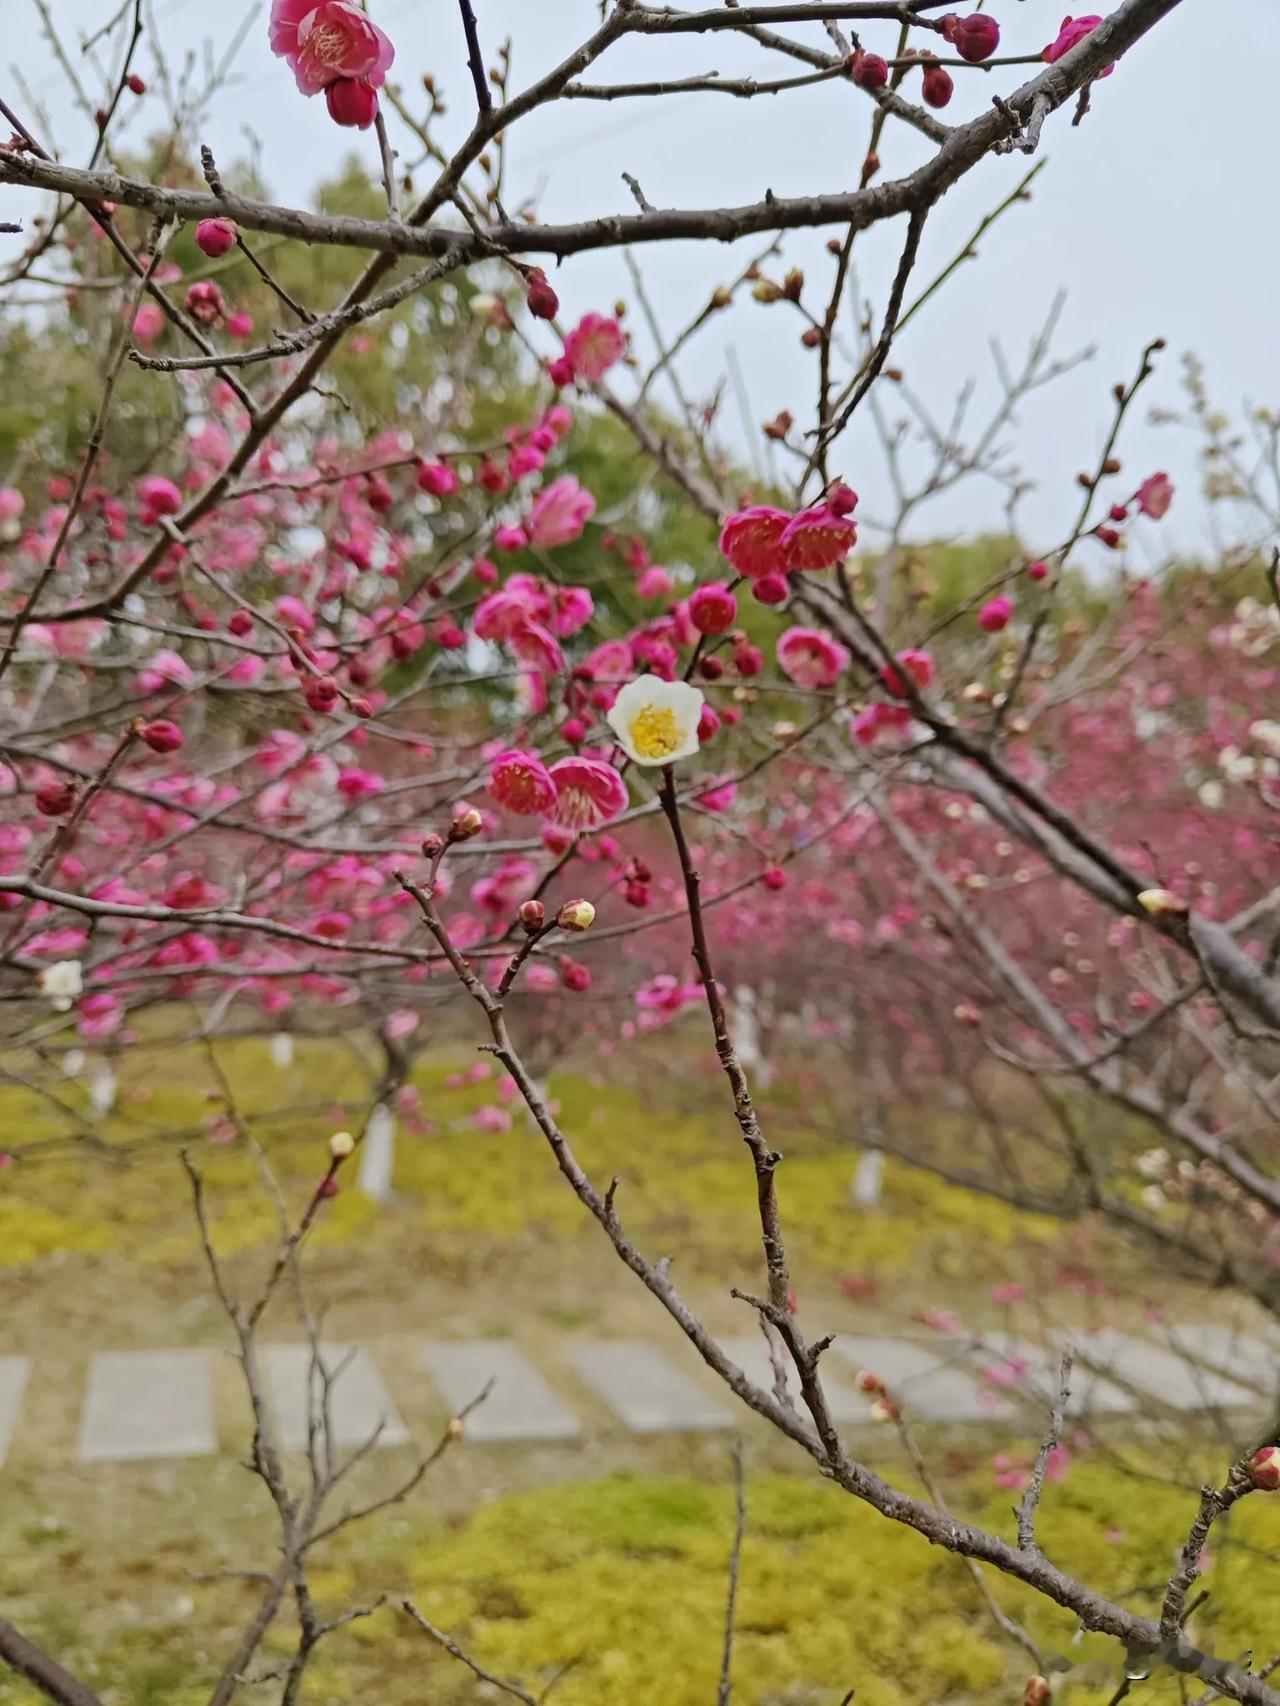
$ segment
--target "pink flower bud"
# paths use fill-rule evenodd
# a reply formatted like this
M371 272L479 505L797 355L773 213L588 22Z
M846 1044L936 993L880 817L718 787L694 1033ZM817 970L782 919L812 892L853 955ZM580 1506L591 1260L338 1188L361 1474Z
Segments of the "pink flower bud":
M587 730L585 723L579 717L569 717L563 724L560 731L563 738L569 746L580 746L586 736Z
M327 1200L335 1198L340 1193L340 1187L337 1177L330 1173L321 1182L316 1193L319 1198Z
M133 94L140 97L146 93L147 86L143 78L136 73L130 73L125 80L125 84Z
M735 647L733 654L733 663L739 675L749 678L759 675L763 666L763 655L760 649L748 643L744 643Z
M187 291L184 304L187 312L200 323L206 325L215 324L224 314L224 300L218 285L211 280L194 282Z
M183 732L176 723L167 719L157 719L143 725L138 732L144 743L153 751L160 754L166 754L180 749L184 743Z
M947 71L939 65L931 65L926 69L922 81L922 94L925 104L935 109L945 108L949 103L954 91L953 80Z
M698 737L700 742L706 743L717 735L721 726L721 718L712 706L704 703L698 722Z
M590 971L586 966L565 957L561 962L560 970L562 986L567 990L580 993L590 988L592 980Z
M525 930L531 934L541 929L545 922L546 909L543 903L536 899L528 899L522 903L518 909L518 918Z
M1035 561L1027 564L1026 573L1030 579L1037 582L1043 581L1047 578L1049 571L1047 564L1042 561Z
M1246 1467L1246 1473L1252 1486L1260 1490L1274 1490L1280 1487L1280 1447L1272 1443L1261 1448L1250 1458Z
M751 591L754 600L764 605L777 606L785 602L789 594L789 585L785 574L770 572L758 577L752 582Z
M235 222L226 217L212 217L200 221L196 226L195 241L204 254L212 258L219 258L229 252L236 245L237 229Z
M825 500L828 508L835 516L843 518L852 513L858 502L858 494L843 482L836 482L829 490Z
M42 815L50 818L63 816L70 812L75 804L76 796L74 785L68 781L54 781L41 786L36 790L34 798L37 811Z
M559 309L559 301L557 295L540 268L532 268L528 274L527 305L530 312L534 317L546 320L553 320Z
M363 79L339 78L325 88L324 93L330 117L340 126L362 129L367 129L373 124L378 112L378 96L371 84Z
M574 383L575 375L572 362L568 357L563 355L548 363L547 372L552 384L559 388L566 388Z
M716 581L700 586L689 599L689 615L694 627L704 635L717 636L725 633L733 626L738 614L737 600L724 582Z
M986 632L997 633L1006 628L1012 616L1014 607L1011 599L1005 595L999 595L988 602L978 612L977 621L980 628Z
M443 851L445 846L444 838L435 832L429 832L423 839L421 845L421 851L424 857L430 860L437 858Z
M450 832L450 839L457 841L471 839L483 829L483 819L480 812L473 806L462 811L453 821Z
M885 59L877 54L859 52L854 55L850 68L853 81L861 87L871 90L883 88L887 84L889 77L889 68Z
M580 898L564 903L558 911L556 922L563 929L575 932L584 932L590 928L595 918L595 907L587 900Z
M252 631L254 624L253 618L250 612L241 608L234 611L228 620L227 626L230 633L239 637L244 637Z
M1110 549L1120 549L1123 544L1123 538L1116 528L1109 526L1100 526L1095 529L1096 538Z
M912 680L918 689L923 690L929 687L933 679L934 667L932 655L917 648L908 648L898 654L897 666L885 666L881 672L881 678L887 691L895 698L908 698L909 694L904 675Z
M771 891L778 892L784 888L787 880L785 871L776 866L770 866L763 872L762 879L763 885Z
M458 477L453 469L440 462L430 463L425 461L419 464L416 480L419 489L436 497L445 497L453 494L458 489Z

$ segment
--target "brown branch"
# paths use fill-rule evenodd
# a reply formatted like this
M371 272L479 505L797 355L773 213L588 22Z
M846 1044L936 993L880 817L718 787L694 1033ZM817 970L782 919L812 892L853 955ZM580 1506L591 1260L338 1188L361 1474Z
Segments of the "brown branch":
M722 1658L716 1706L730 1706L732 1688L731 1677L735 1630L736 1606L746 1517L742 1447L740 1442L736 1442L732 1450L735 1504L735 1530L730 1554Z
M1069 1347L1063 1352L1060 1368L1058 1393L1053 1408L1049 1427L1041 1442L1031 1474L1019 1505L1017 1518L1018 1544L1021 1550L1038 1550L1035 1532L1035 1518L1044 1483L1049 1458L1061 1439L1070 1392L1073 1353Z
M482 116L488 114L492 108L493 102L479 41L478 24L471 0L458 0L468 51L467 63L472 77L479 112Z
M104 1706L99 1696L64 1669L23 1635L9 1622L0 1620L0 1659L58 1706Z
M481 1682L521 1701L526 1706L539 1706L538 1699L518 1685L509 1682L488 1671L473 1658L452 1638L429 1622L409 1599L400 1600L400 1607L425 1634L453 1658L465 1665Z

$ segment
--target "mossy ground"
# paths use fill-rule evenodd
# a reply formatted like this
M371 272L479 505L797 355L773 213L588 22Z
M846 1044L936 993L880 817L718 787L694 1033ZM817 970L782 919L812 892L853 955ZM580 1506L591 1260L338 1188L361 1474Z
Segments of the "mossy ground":
M213 1144L204 1130L218 1080L202 1050L136 1048L121 1063L118 1109L96 1125L96 1146L66 1145L67 1116L21 1086L0 1089L0 1148L48 1144L0 1175L0 1289L6 1349L30 1352L37 1366L12 1454L0 1480L0 1606L120 1706L196 1706L255 1602L251 1584L200 1578L218 1570L271 1567L275 1546L264 1496L232 1454L172 1464L76 1467L73 1436L87 1358L97 1348L228 1342L204 1274L178 1149L185 1141L206 1179L217 1244L237 1282L248 1282L271 1246L276 1214L253 1157L239 1143ZM612 1433L599 1410L602 1440L548 1449L455 1448L416 1499L328 1543L317 1556L314 1588L326 1613L408 1592L491 1668L540 1690L569 1665L553 1696L563 1706L702 1706L715 1696L732 1507L723 1439L638 1441ZM327 1208L308 1255L314 1296L334 1337L377 1339L379 1360L420 1448L443 1421L413 1348L426 1335L516 1333L536 1347L577 1329L632 1333L661 1342L670 1325L620 1265L519 1116L508 1134L478 1132L471 1115L494 1087L446 1090L445 1080L475 1056L445 1048L414 1074L433 1133L398 1137L394 1203L379 1212L349 1189ZM1027 1664L996 1632L962 1567L815 1478L762 1424L746 1428L749 1482L735 1694L736 1706L835 1706L852 1687L860 1705L1015 1699ZM914 1310L940 1306L987 1315L990 1285L1082 1261L1079 1235L889 1163L883 1209L871 1216L849 1205L856 1150L812 1136L811 1108L782 1087L765 1099L764 1113L787 1160L779 1176L802 1306L823 1326L899 1329ZM719 1082L672 1075L667 1060L642 1092L578 1069L552 1076L563 1125L595 1180L621 1175L620 1210L642 1249L675 1255L677 1275L713 1329L750 1330L728 1287L759 1282L753 1181ZM1191 1515L1198 1462L1160 1460L1179 1488L1140 1478L1142 1445L1123 1462L1101 1452L1080 1460L1046 1498L1042 1535L1055 1560L1146 1609ZM368 1102L368 1062L340 1041L303 1045L284 1071L257 1040L220 1045L219 1063L295 1209L323 1170L326 1134ZM304 1698L314 1703L461 1706L493 1697L385 1607L323 1648ZM1208 1578L1214 1595L1196 1626L1223 1653L1280 1650L1271 1554L1280 1544L1280 1507L1258 1498L1243 1506ZM1072 1665L1062 1698L1090 1706L1115 1692L1114 1651L1104 1643L1072 1644L1072 1626L1051 1608L1003 1585L1000 1598ZM985 1452L949 1443L942 1459L952 1502L1009 1533L1009 1493L993 1497ZM243 1438L243 1400L229 1360L216 1375L222 1438ZM412 1460L397 1450L361 1470L367 1489L389 1486ZM852 1302L836 1282L846 1273L875 1276L877 1296ZM0 1673L0 1706L35 1706L31 1691ZM273 1630L262 1663L272 1665L288 1650L286 1629ZM84 1090L68 1081L58 1095L83 1111ZM1127 1284L1120 1253L1107 1249L1114 1285ZM1147 1686L1150 1699L1177 1698L1164 1682Z

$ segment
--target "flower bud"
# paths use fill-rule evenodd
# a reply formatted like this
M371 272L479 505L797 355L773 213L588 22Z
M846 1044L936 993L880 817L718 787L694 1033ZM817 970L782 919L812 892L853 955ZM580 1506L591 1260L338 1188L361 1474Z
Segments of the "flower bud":
M757 602L767 605L779 605L785 602L789 593L789 585L785 573L771 572L760 576L752 584L752 596Z
M1051 1696L1051 1688L1046 1678L1038 1674L1034 1674L1028 1677L1024 1686L1023 1706L1047 1706Z
M560 971L562 987L572 992L585 992L591 985L591 973L587 967L578 962L566 958L561 961Z
M1140 892L1136 898L1138 903L1151 917L1161 917L1185 915L1188 910L1187 902L1169 890L1161 888L1152 888Z
M1280 1487L1280 1446L1272 1444L1260 1448L1249 1460L1246 1466L1246 1473L1252 1486L1260 1490L1274 1490Z
M185 309L195 320L206 326L215 324L224 314L224 301L221 291L215 281L203 280L192 284L187 291L184 303Z
M184 743L184 738L180 727L169 719L157 719L141 726L138 732L142 740L152 751L162 754L170 753L181 748Z
M236 244L237 230L235 222L225 217L213 217L199 221L196 228L195 241L203 253L211 258L219 258L228 253Z
M228 631L233 635L240 637L247 636L252 630L255 623L250 611L240 608L232 612L227 624Z
M717 681L723 676L724 666L721 659L713 655L703 656L699 663L699 672L703 679L710 681Z
M954 91L953 80L944 68L935 64L926 69L922 82L922 94L925 104L937 110L948 106Z
M461 1438L464 1433L464 1424L460 1417L455 1416L450 1419L446 1429L446 1435L451 1441Z
M800 341L803 347L812 349L822 345L824 333L820 327L810 326L805 328L800 337Z
M765 888L773 892L780 892L786 885L786 875L783 869L776 866L769 866L762 874L762 881Z
M339 1181L332 1173L322 1179L316 1193L319 1198L326 1199L336 1198L340 1191Z
M859 52L854 55L851 66L851 75L854 82L865 89L872 90L883 88L889 80L889 68L885 59L877 54Z
M1047 578L1049 572L1047 564L1042 561L1035 561L1027 564L1026 573L1030 579L1037 582L1042 581Z
M519 921L528 933L532 934L541 929L545 921L546 910L542 901L535 899L528 899L522 903L518 909Z
M363 79L341 77L324 88L326 103L331 119L340 126L367 130L373 124L378 112L378 94L369 82Z
M469 807L462 811L455 818L451 826L449 838L455 842L469 839L480 833L483 828L483 817L477 808Z
M709 299L709 308L716 310L722 310L730 306L732 299L732 294L728 287L718 285Z
M858 1391L870 1395L882 1395L886 1390L885 1383L879 1375L870 1370L859 1370L855 1376L855 1385Z
M147 92L147 85L142 77L136 73L130 73L125 80L125 84L133 94L140 97Z
M985 632L994 633L1000 632L1007 627L1013 613L1013 602L1007 595L999 595L986 603L979 611L977 617L978 626Z
M988 15L976 13L965 18L951 17L943 20L943 35L954 45L959 56L970 63L977 64L991 57L999 46L1000 29L997 21Z
M958 1023L973 1027L978 1026L981 1022L981 1015L978 1009L970 1003L963 1002L956 1005L953 1010L953 1017Z
M716 581L701 585L689 599L689 615L694 627L703 635L716 636L726 633L736 621L738 611L737 600L724 582Z
M783 288L776 283L765 278L761 278L753 287L752 294L754 300L763 304L771 304L783 299L785 294Z
M804 286L805 278L804 272L798 268L792 268L786 273L783 284L783 292L787 299L794 302L799 300Z
M336 1163L340 1163L351 1155L355 1148L355 1139L349 1131L342 1130L332 1134L329 1140L329 1151L331 1159Z
M843 518L852 513L858 504L858 495L848 485L841 481L836 481L826 494L826 504L833 514Z
M52 818L63 816L70 812L75 804L76 796L74 785L68 781L54 781L43 785L37 789L34 797L37 810L41 815Z
M542 269L534 268L528 273L526 302L530 312L534 317L546 320L553 320L559 309L559 300L555 291L548 281Z
M563 929L575 932L584 932L590 928L595 918L595 907L587 900L580 898L564 903L558 912L556 922Z
M1110 549L1119 549L1123 544L1123 536L1112 526L1101 526L1095 529L1095 533L1100 542Z

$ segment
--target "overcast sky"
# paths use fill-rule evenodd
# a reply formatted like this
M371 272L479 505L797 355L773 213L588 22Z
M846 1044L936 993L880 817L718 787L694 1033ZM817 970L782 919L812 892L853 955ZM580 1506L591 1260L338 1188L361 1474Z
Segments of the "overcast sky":
M1030 402L1010 442L1037 490L1023 514L1047 546L1073 505L1073 474L1095 455L1108 422L1110 385L1133 372L1143 342L1159 333L1170 345L1147 401L1167 409L1179 406L1181 354L1197 351L1223 405L1280 403L1275 325L1280 246L1274 199L1275 67L1280 61L1280 0L1185 0L1094 93L1091 113L1075 131L1065 111L1049 120L1034 203L1011 211L983 241L981 252L904 334L894 358L940 415L969 376L979 379L978 403L992 395L989 340L997 336L1016 359L1061 287L1068 293L1057 346L1062 356L1095 342L1099 356ZM511 129L508 204L535 194L543 218L559 220L634 210L620 173L634 173L654 206L714 205L854 187L867 138L868 102L835 83L747 102L709 93L622 103L563 102ZM235 63L234 85L213 106L201 133L225 168L259 141L263 171L281 200L303 203L354 142L330 123L322 99L301 99L286 66L268 53L264 2ZM800 347L795 312L746 304L712 323L684 367L692 390L708 391L724 373L730 345L745 376L750 418L759 422L787 406L803 421L813 410L814 357ZM370 12L397 44L393 76L411 97L421 71L433 70L449 101L445 140L461 136L474 111L456 0L370 0ZM474 0L487 51L511 35L517 87L541 73L586 36L600 14L598 0ZM799 69L725 33L620 43L588 75L599 82L711 72L768 77ZM747 256L753 246L664 245L639 252L649 290L665 326L678 327ZM84 158L87 134L29 0L3 0L7 51L56 127L60 154ZM987 160L953 189L929 221L916 278L927 282L1028 167L1021 154ZM1123 446L1127 470L1170 469L1182 492L1164 527L1163 543L1192 549L1206 537L1193 438L1149 423L1143 410ZM170 60L225 47L249 9L233 0L155 0L156 23ZM573 258L554 278L568 313L604 306L629 286L618 255ZM1064 0L989 0L1003 30L1002 52L1038 52L1056 32ZM999 526L1000 493L974 481L920 517L919 535ZM865 430L851 430L836 460L871 512L884 511L882 463ZM880 302L902 239L901 221L860 238L863 292ZM1014 69L960 77L947 120L970 116L1029 73ZM65 42L80 65L79 41L113 11L108 0L48 0ZM815 309L831 275L822 234L787 237L787 258L806 267ZM887 174L897 175L923 160L930 145L893 125L881 150ZM894 26L873 25L863 45L891 52ZM376 173L373 136L353 140ZM6 95L26 110L18 84L6 76ZM823 45L818 27L797 25L795 33ZM0 216L20 200L0 191ZM742 440L741 412L733 406L731 429Z

